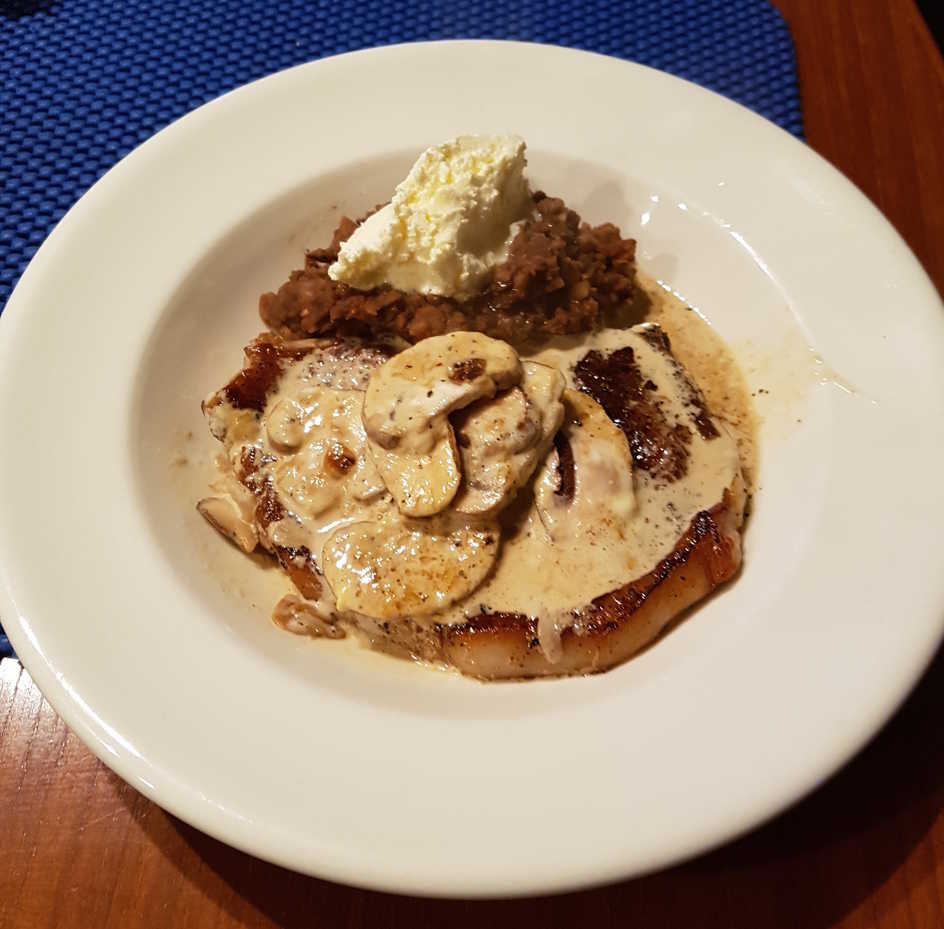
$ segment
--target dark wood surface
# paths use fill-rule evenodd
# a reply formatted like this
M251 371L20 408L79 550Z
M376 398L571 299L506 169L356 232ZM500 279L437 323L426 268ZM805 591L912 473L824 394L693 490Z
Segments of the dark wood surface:
M427 901L353 890L293 874L232 850L173 819L106 770L65 727L15 660L0 663L0 927L202 927L451 927L730 927L738 929L855 927L859 929L944 926L944 656L939 656L911 699L876 741L840 774L796 808L746 838L679 868L617 886L558 897L502 902ZM944 64L911 0L778 0L796 40L807 136L810 144L847 174L880 206L914 249L941 290L944 285Z

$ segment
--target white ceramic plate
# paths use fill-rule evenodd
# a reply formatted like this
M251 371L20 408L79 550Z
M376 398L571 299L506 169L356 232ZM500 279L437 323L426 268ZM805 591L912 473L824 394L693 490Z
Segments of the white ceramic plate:
M158 134L113 169L64 219L33 260L0 321L0 615L22 660L60 715L112 769L167 810L231 844L293 868L352 884L427 894L500 895L570 888L642 873L706 849L764 820L822 782L882 725L920 675L941 637L944 591L939 528L944 520L940 473L944 431L944 315L929 280L895 232L862 195L810 150L749 111L687 83L642 67L585 53L518 44L463 42L392 47L325 60L275 75L209 104ZM259 329L255 299L301 263L304 247L326 241L337 217L383 201L422 146L469 131L517 131L529 141L532 182L560 195L592 221L613 220L639 239L640 265L693 302L739 354L762 415L760 482L741 576L644 655L602 677L492 686L276 630L266 619L274 578L222 544L192 510L212 449L198 401L240 366L240 346Z

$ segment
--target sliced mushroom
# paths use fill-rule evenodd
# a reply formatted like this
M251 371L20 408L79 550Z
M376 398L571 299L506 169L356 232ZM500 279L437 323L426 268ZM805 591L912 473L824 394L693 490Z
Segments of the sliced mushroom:
M519 383L523 369L515 352L508 344L474 332L456 332L423 340L387 361L372 374L364 399L363 417L369 448L383 480L403 514L411 516L431 516L444 510L454 498L461 479L457 449L447 414Z
M319 517L342 502L345 493L340 481L324 468L324 453L321 443L311 443L302 448L299 453L279 461L272 466L275 487L290 511L309 517Z
M197 510L216 530L239 546L244 551L248 553L254 551L258 543L258 536L254 524L244 519L237 504L229 497L208 497L197 502Z
M284 398L278 401L269 412L266 418L266 434L271 444L280 451L293 451L300 446L305 436L305 428L306 410L299 402L288 398Z
M325 612L318 603L306 600L292 593L281 598L273 609L272 618L274 623L285 630L298 635L306 635L316 638L326 638L337 639L344 638L346 634L344 629L338 625L334 616Z
M429 615L440 611L471 594L485 579L497 559L501 531L497 525L473 526L457 523L451 516L419 521L398 519L383 523L362 522L337 530L324 546L322 558L325 577L332 589L339 610L351 611L382 620Z
M216 393L205 401L203 407L211 434L219 441L229 445L253 440L258 429L259 419L257 412L250 409L237 409L230 404L221 393Z
M304 391L293 399L285 398L273 405L267 417L266 430L270 442L282 457L271 467L278 491L286 497L292 511L311 517L318 517L341 504L348 496L358 500L370 500L385 492L385 486L366 447L366 437L361 419L363 392L319 387Z
M359 455L349 482L352 497L360 501L370 501L386 493L386 488L371 454L367 451L366 440Z
M400 444L409 436L421 445L430 420L520 382L522 370L517 354L508 344L476 332L461 331L425 339L391 358L372 374L365 397L363 418L368 437L382 446L390 448Z
M567 388L563 394L565 413L562 431L573 457L573 495L562 493L559 455L555 452L548 456L535 485L535 498L539 515L553 540L579 534L588 526L611 528L621 535L623 527L635 508L632 455L625 434L613 423L599 404L584 393Z
M524 362L522 384L491 399L481 400L457 414L454 419L464 481L453 503L453 508L460 513L475 514L494 512L507 506L530 477L548 449L563 420L564 408L560 400L565 384L563 376L558 370L538 363Z
M232 463L226 455L220 454L216 456L216 465L220 472L210 485L217 495L229 498L237 508L244 520L251 522L253 519L257 501L254 495L236 476Z
M422 517L433 516L446 508L455 496L461 482L458 453L452 428L447 422L440 439L428 453L417 455L409 455L371 445L371 455L379 473L402 513L409 516Z

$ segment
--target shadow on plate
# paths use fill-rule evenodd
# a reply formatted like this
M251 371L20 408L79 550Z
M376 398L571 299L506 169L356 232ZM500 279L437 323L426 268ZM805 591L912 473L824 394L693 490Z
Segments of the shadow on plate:
M296 874L247 856L156 810L143 824L162 852L198 890L241 924L252 925L253 911L287 929L309 925L315 917L319 926L371 926L478 927L491 924L559 926L690 925L754 929L759 925L827 929L867 901L877 920L927 893L929 907L940 908L934 892L934 855L921 846L944 805L944 732L939 723L939 709L944 701L944 649L909 700L878 738L851 764L800 805L755 832L719 850L667 871L598 889L555 896L503 901L447 901L418 899L353 889ZM181 861L176 831L194 854L190 862ZM907 882L899 869L907 860Z

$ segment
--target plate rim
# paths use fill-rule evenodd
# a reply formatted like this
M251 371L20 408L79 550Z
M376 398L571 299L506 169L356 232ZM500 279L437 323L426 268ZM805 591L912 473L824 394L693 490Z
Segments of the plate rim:
M301 64L243 85L195 109L156 133L104 174L66 214L37 251L15 288L0 321L0 358L26 313L30 288L54 249L65 244L73 226L82 222L125 163L176 131L182 123L196 119L228 98L281 79L288 73L317 68L324 63L343 58L369 57L382 52L448 45L473 46L534 46L567 56L597 58L648 71L687 85L775 129L832 173L836 181L866 201L884 226L894 234L909 255L910 248L866 196L829 163L786 131L739 104L689 81L643 65L592 52L547 45L499 40L446 40L434 42L402 43L361 50ZM210 835L244 851L298 870L298 861L262 851L247 834L237 834L225 823L188 804L193 789L171 784L144 784L131 755L110 755L104 735L115 736L93 725L94 711L90 715L64 687L44 657L41 644L32 637L30 627L23 624L11 594L10 580L0 559L0 605L6 622L5 629L22 663L54 709L100 760L158 805ZM943 620L936 640L921 660L919 671L902 675L907 680L893 701L888 701L879 721L865 725L866 732L852 736L855 746L831 766L827 776L831 776L880 730L901 705L934 656L944 634ZM596 878L579 877L573 882L518 889L466 889L472 896L511 896L543 890L558 892L605 883L626 875L617 863L609 869L595 868ZM711 843L654 863L649 869L633 872L637 875L701 853L772 818L810 792L817 784L811 783L759 818L747 817L747 821ZM320 867L318 874L353 885L397 892L422 893L433 896L453 896L450 887L402 888L392 885L384 874L359 875L338 871ZM914 271L923 274L931 293L936 293L930 280L913 255Z

